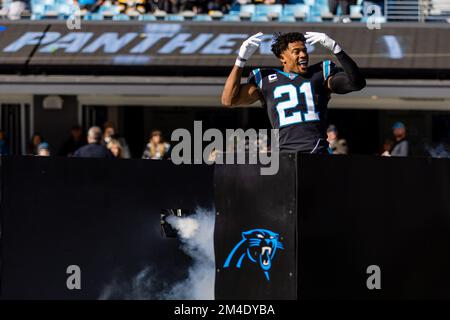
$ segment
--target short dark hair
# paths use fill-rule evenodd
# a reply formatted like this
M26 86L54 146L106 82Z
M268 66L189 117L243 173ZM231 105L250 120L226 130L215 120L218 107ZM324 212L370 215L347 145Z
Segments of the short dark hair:
M298 41L305 42L306 40L303 34L304 33L296 32L291 32L287 33L276 33L273 35L273 39L271 49L273 53L274 53L276 57L280 58L282 52L284 52L288 47L289 43L297 42Z

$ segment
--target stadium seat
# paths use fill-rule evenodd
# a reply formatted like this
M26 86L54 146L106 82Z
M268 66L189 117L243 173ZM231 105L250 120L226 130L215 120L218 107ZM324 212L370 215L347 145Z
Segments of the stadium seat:
M212 17L206 14L199 14L195 16L194 15L193 21L200 21L205 22L214 20L212 18Z
M149 14L146 14L138 16L138 20L141 21L155 21L158 19L153 15Z
M32 8L32 13L41 16L43 16L45 12L45 5L40 3L36 3Z
M255 16L255 10L256 12L255 5L253 4L245 4L247 5L242 5L240 6L240 10L239 14L241 18L251 18L254 14Z
M307 17L309 16L309 12L310 12L309 6L308 6L304 4L288 4L284 6L283 11L283 15L286 16L292 16L299 20L303 20Z
M94 14L90 12L86 12L85 14L84 12L83 19L84 20L88 21L95 20L99 20L94 18L97 18L92 16L94 15ZM103 20L103 15L102 18L101 20Z
M226 16L225 14L221 20L222 21L234 22L238 22L241 21L240 16L238 15L231 14L227 14Z
M220 11L214 10L216 11L211 11L209 12L209 16L214 20L219 20L223 18L224 14Z
M361 20L362 16L361 11L362 13L362 6L358 5L351 5L350 8L350 18L353 20Z
M58 12L60 17L63 16L68 16L75 12L75 10L71 8L68 4L59 4L58 7Z
M181 14L184 18L186 20L192 20L195 15L196 17L196 13L190 10L185 11L181 12Z
M256 16L252 16L250 20L253 22L268 22L270 21L268 17L266 16L258 16L254 15Z
M316 4L316 0L304 0L303 3L308 6L314 6Z
M117 14L119 15L115 15L111 18L115 21L129 21L130 19L130 17L128 15L124 14Z
M113 5L102 5L101 7L100 5L98 12L103 14L105 16L111 16L115 15L120 14L120 10L119 6Z
M164 20L167 15L167 13L165 11L161 10L155 10L153 13L154 16L159 20Z
M294 16L286 16L282 15L284 16L280 16L278 20L280 22L296 22L296 20Z
M42 15L34 13L32 13L31 16L31 20L42 20Z
M255 12L256 16L266 16L272 18L277 18L282 14L283 8L281 4L267 5L261 4L256 6L256 8Z
M166 15L164 19L165 21L180 22L185 21L185 20L184 16L176 14L168 14L170 15Z

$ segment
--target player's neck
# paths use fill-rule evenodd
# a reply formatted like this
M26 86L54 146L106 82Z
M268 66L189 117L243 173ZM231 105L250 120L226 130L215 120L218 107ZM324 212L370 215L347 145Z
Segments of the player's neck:
M289 74L302 75L303 75L307 73L307 70L303 71L304 72L300 71L296 72L297 71L287 70L284 66L283 71L284 72Z

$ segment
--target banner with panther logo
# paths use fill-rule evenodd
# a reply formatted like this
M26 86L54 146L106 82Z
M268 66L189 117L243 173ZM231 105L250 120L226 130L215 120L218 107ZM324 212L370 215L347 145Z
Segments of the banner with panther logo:
M280 156L280 168L277 174L272 176L266 176L260 175L260 165L218 165L215 169L215 201L217 214L215 228L216 278L215 291L216 299L297 299L297 272L296 267L297 253L296 173L295 154L285 154Z

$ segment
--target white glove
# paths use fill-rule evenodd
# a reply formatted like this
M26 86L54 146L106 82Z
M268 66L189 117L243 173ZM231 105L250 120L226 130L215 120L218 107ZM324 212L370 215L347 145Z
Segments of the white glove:
M319 42L326 48L330 50L335 54L340 53L338 52L342 51L341 47L332 39L324 33L312 32L306 32L305 36L307 44L312 45L318 42Z
M236 60L235 65L242 68L244 67L246 61L253 55L260 45L262 38L263 34L264 33L260 32L252 36L243 42L240 48L238 57Z

